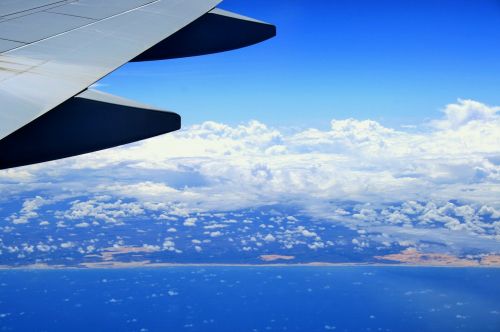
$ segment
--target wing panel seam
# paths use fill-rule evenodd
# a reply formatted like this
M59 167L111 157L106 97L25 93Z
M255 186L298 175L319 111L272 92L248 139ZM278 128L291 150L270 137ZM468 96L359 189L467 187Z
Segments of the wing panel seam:
M50 14L54 14L66 16L73 17L82 18L91 20L95 21L91 23L88 24L92 24L101 20L93 18L87 16L83 16L71 14L56 12L50 11L52 8L42 11ZM73 29L77 29L84 26L79 26L81 27L79 27ZM68 30L64 32L71 31L69 30ZM52 37L51 35L50 37L46 37L48 38ZM86 25L88 25L87 23Z
M30 43L20 42L26 45L20 46L5 52L2 54L8 54L12 51L21 49L25 47L59 36L91 25L100 22L110 19L114 18L121 15L137 10L138 10L156 3L160 2L162 0L158 0L125 11L99 20L91 19L95 21L87 24L58 33L35 41ZM48 13L62 15L67 15L63 14L51 12L46 12ZM92 19L87 17L80 17L81 18ZM72 16L71 14L67 16ZM15 41L18 42L20 41Z
M37 9L40 9L40 11L44 11L50 9L56 8L63 5L71 3L78 2L78 0L71 1L65 0L61 0L52 3L40 6L34 7L16 12L10 13L6 15L0 16L0 19L3 23L3 21L7 21L32 14L33 13L29 13L26 15L22 15L23 13L30 12L36 12ZM10 16L15 16L15 17L1 20L3 19L1 18L6 18ZM16 16L16 15L20 15L21 16Z

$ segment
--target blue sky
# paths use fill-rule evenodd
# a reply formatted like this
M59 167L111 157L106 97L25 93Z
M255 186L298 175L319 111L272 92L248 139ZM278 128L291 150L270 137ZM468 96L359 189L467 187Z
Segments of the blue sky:
M134 64L128 64L103 80L101 89L106 91L166 108L180 113L186 125L211 120L234 124L256 119L271 125L326 128L332 118L374 119L386 125L418 124L439 116L439 112L446 104L455 102L459 98L474 99L490 105L500 104L500 10L500 2L491 0L474 1L298 1L225 0L219 7L277 24L279 36L262 44L240 50L207 56L165 61Z

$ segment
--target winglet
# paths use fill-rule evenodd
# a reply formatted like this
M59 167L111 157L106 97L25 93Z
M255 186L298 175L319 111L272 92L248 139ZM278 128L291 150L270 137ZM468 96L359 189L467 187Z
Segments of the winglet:
M216 53L237 49L256 44L276 36L276 26L240 15L216 8L154 46L132 60L137 62L142 61L160 60L194 56Z

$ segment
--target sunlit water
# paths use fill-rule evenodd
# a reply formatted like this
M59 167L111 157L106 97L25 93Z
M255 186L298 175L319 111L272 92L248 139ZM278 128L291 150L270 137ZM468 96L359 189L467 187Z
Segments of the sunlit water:
M0 330L7 331L256 331L500 331L500 269L464 268L345 267L176 267L155 269L0 271Z

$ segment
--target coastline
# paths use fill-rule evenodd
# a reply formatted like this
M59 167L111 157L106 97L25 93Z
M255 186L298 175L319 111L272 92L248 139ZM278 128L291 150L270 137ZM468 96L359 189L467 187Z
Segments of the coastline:
M0 265L0 270L65 270L119 269L160 268L193 267L287 267L418 267L459 268L500 268L500 254L489 254L478 259L462 258L447 253L422 253L414 248L408 248L398 253L372 257L379 261L365 262L327 262L323 261L301 262L291 262L297 256L274 254L261 255L258 257L262 263L226 263L222 262L212 263L201 263L153 262L147 259L132 261L120 261L116 256L127 254L149 253L158 251L145 247L110 247L105 249L99 254L85 256L89 258L99 258L99 261L82 262L76 265L69 265L38 263L14 266L10 265Z
M480 268L484 269L488 268L499 269L500 265L469 265L447 264L398 264L376 263L338 263L322 262L300 263L277 263L267 264L223 263L156 263L134 262L106 262L105 264L101 263L87 263L77 266L72 266L37 264L17 266L0 265L0 271L19 270L29 271L44 270L91 270L114 269L152 269L175 268L191 267L195 268L216 267L256 268L283 268L306 267L375 267L434 268Z

